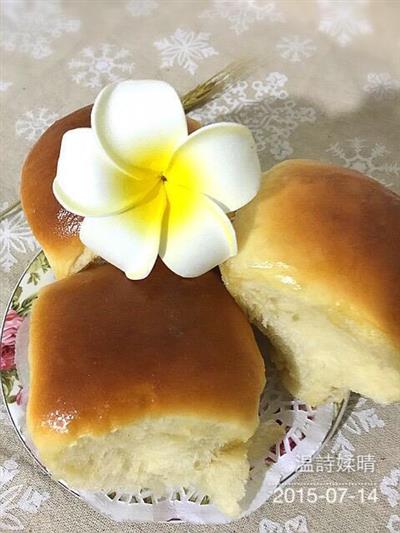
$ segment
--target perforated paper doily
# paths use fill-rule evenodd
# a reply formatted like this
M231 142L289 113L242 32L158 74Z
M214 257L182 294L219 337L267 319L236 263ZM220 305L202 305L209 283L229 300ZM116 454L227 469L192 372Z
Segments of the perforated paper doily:
M260 422L275 420L284 428L285 434L274 446L257 447L258 451L250 461L250 478L247 484L245 496L241 503L243 511L242 516L249 514L265 502L280 485L289 481L306 460L317 453L334 432L345 410L347 399L340 404L332 403L317 407L311 407L293 398L281 386L266 352L266 345L261 335L256 335L260 348L267 359L268 381L260 402ZM116 491L108 494L75 490L60 480L55 480L68 490L87 502L97 510L117 521L183 521L195 523L224 523L232 520L217 509L207 495L198 491L193 487L174 487L161 498L157 498L149 491L144 489L136 493L125 494ZM35 451L25 432L25 412L27 391L23 389L22 383L26 381L26 376L19 376L15 364L15 345L17 333L21 326L18 343L25 335L32 302L40 288L55 280L44 254L40 252L24 273L16 287L6 310L2 328L1 376L3 397L14 426L23 443L42 469L48 472L36 456Z

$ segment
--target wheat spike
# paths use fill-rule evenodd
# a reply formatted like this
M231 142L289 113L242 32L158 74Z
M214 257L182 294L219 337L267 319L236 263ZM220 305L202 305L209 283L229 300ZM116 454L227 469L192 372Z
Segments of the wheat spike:
M186 113L187 113L211 101L224 91L228 91L236 82L243 78L247 77L250 72L256 68L256 61L252 58L244 58L228 64L225 68L181 97L182 103Z

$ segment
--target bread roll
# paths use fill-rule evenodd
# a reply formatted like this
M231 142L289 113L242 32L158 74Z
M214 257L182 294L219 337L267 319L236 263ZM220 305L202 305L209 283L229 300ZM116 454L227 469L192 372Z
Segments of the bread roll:
M47 129L34 146L26 158L22 171L20 195L23 209L29 224L35 237L43 248L57 278L62 278L86 266L93 258L92 253L84 247L79 238L79 232L82 218L67 211L60 205L54 196L52 189L52 185L56 172L62 137L66 131L80 127L90 127L90 115L92 106L87 106L57 121Z
M23 209L29 224L35 237L42 247L57 278L60 279L79 271L95 259L95 255L80 242L79 234L82 218L67 211L57 202L52 190L52 185L56 172L62 138L65 132L72 129L83 127L90 127L90 117L92 106L90 105L78 110L56 122L46 130L31 150L26 159L22 170L20 195ZM188 118L188 128L191 133L200 126L198 122Z
M186 279L176 276L159 261L151 275L144 280L132 282L122 272L110 265L93 265L84 271L54 283L41 290L32 310L29 343L30 389L27 411L28 431L42 461L54 475L78 489L116 491L128 491L146 487L160 495L168 487L193 485L208 495L225 513L234 516L240 512L238 502L243 496L248 475L247 444L257 427L259 397L265 384L264 364L246 317L225 289L217 272L210 272L198 278Z
M223 279L228 289L249 316L271 339L277 349L275 357L285 384L292 394L311 404L317 404L342 397L347 390L355 391L382 403L400 401L400 198L377 182L355 171L314 161L290 160L277 165L264 175L260 193L253 201L238 212L234 224L238 239L238 254L221 267Z

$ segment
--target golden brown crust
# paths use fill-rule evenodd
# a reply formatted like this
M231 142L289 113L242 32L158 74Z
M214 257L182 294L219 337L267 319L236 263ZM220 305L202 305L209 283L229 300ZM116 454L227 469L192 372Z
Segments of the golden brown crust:
M176 276L159 261L152 274L143 281L129 281L121 271L109 265L95 266L43 288L32 310L29 355L31 374L31 384L27 415L28 427L34 441L50 438L71 441L84 434L101 434L145 416L179 415L204 416L236 422L254 430L257 422L258 399L264 385L264 365L250 326L239 308L224 288L215 270L195 279L186 279Z
M43 248L49 260L57 278L62 278L70 274L73 266L85 249L79 238L79 233L82 217L73 214L63 208L56 199L52 190L52 184L55 176L62 138L66 131L82 127L90 127L91 104L74 112L57 121L47 129L34 146L28 155L24 163L21 176L21 187L20 192L22 205L29 224L35 237ZM200 126L198 122L188 118L189 133Z
M349 311L352 315L366 320L389 336L396 343L400 343L400 197L382 185L356 171L314 161L304 160L289 160L274 167L265 174L261 191L253 202L239 211L235 223L238 236L239 255L231 260L230 269L243 269L244 265L269 263L269 269L286 268L298 286L310 291L327 293L338 309Z
M85 249L79 238L79 231L82 218L67 211L58 203L52 192L52 184L55 177L62 137L66 131L80 127L90 127L90 115L92 106L86 106L57 121L47 129L34 146L26 158L22 171L20 192L22 205L29 224L36 238L43 248L51 263L57 277L63 277L68 274L70 268Z

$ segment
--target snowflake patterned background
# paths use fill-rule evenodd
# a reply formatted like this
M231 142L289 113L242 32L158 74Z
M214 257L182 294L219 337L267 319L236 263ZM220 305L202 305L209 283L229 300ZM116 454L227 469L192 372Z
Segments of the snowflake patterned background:
M37 248L36 242L22 212L18 212L0 221L0 269L4 272L10 272L12 266L17 264L19 255L35 251ZM8 206L6 202L1 207L2 211Z
M200 17L207 18L213 20L217 18L224 20L228 23L229 28L239 35L249 30L253 23L260 21L272 23L280 22L284 22L285 18L282 11L277 8L276 2L263 0L214 0L212 8L206 10L200 14Z
M0 92L6 92L13 84L12 82L3 80L0 80Z
M59 116L57 112L52 112L43 107L36 110L27 111L20 117L16 120L15 127L15 132L18 137L22 137L28 141L36 141L40 136Z
M349 45L358 35L366 34L372 32L372 25L366 14L366 8L368 4L368 0L318 0L321 17L319 26L319 30L337 41L338 44L344 47Z
M288 79L284 74L275 72L269 74L262 80L255 81L250 83L245 81L239 83L220 97L207 105L199 112L193 113L194 117L205 123L209 123L223 120L237 122L244 124L250 128L255 138L258 150L261 154L266 150L278 162L294 154L290 142L290 138L293 132L303 123L314 123L316 118L315 110L311 107L300 106L290 97L285 87Z
M133 17L147 17L151 15L155 11L159 5L159 2L155 0L130 0L127 5L128 10Z
M80 53L78 57L73 59L67 64L72 74L72 78L76 83L92 89L99 89L108 83L116 82L130 77L134 70L135 64L131 60L132 56L128 49L123 48L119 48L114 45L104 44L96 48L90 47L84 48Z
M4 20L2 27L2 35L0 39L0 46L7 51L17 51L29 55L35 59L43 59L53 54L53 41L68 33L78 32L80 25L80 19L69 19L63 15L60 1L54 0L47 2L40 0L25 0L11 1L2 2L2 16Z
M160 51L160 55L162 59L161 68L165 68L172 67L176 64L186 70L193 75L196 71L200 62L207 58L219 54L209 43L210 34L202 32L196 33L190 30L186 30L178 28L173 34L158 41L154 42L154 46Z
M0 108L4 149L0 151L1 187L0 211L12 205L17 198L21 165L28 151L44 131L60 117L91 102L98 91L107 84L127 78L165 78L182 93L214 74L234 59L255 57L258 61L251 73L192 115L206 124L221 120L239 122L248 126L254 135L263 169L287 158L313 157L357 170L370 175L400 193L399 125L400 121L400 41L398 29L400 3L392 0L238 0L109 0L73 2L66 0L3 0L1 4L0 69ZM398 406L383 408L357 396L335 438L327 447L330 453L344 459L354 458L363 449L382 458L375 479L380 501L372 506L349 506L346 513L337 513L337 506L326 507L320 518L308 505L268 506L249 518L245 525L226 526L229 533L307 533L313 531L357 531L358 522L347 518L353 514L385 532L400 533L400 463L398 453ZM0 531L19 530L51 532L34 521L41 515L50 525L54 513L63 510L65 515L58 517L57 533L71 532L70 514L65 509L76 509L64 493L58 494L44 476L41 483L32 481L36 467L14 455L15 447L6 413L0 406ZM1 302L4 307L12 287L38 246L22 213L14 212L0 223L0 271L2 282ZM98 530L109 527L80 511L75 513L77 531L87 532L88 523ZM120 524L121 533L132 529ZM197 531L187 526L188 533Z
M279 52L281 57L291 62L300 62L306 58L312 57L316 50L316 47L311 39L298 36L299 35L294 35L289 37L284 37L277 43L276 47Z
M400 90L400 79L393 79L390 73L385 72L383 73L368 73L367 78L367 83L363 88L365 92L371 95L378 100L392 100L396 98Z
M400 177L400 161L393 161L387 160L390 153L383 144L377 143L370 145L366 139L357 138L353 138L344 143L335 143L328 148L327 152L331 154L337 159L339 164L356 170L360 172L377 178L387 186L389 187L394 185L394 181L389 178Z
M0 467L0 531L13 530L23 530L24 527L21 515L25 513L37 513L44 502L49 499L50 495L46 492L40 492L30 485L26 485L20 482L12 483L14 479L18 477L20 470L19 464L14 459L6 459Z

